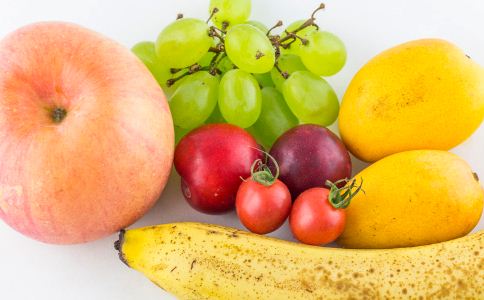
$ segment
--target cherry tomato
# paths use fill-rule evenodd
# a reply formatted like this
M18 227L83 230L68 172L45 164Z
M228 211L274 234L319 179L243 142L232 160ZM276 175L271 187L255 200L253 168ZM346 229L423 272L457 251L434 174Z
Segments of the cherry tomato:
M277 178L269 187L250 178L241 184L237 193L236 200L236 211L243 225L252 232L260 234L264 234L269 233L279 228L284 222L290 213L291 207L291 195L286 185Z
M236 211L243 225L252 232L260 234L265 234L273 231L279 228L284 222L290 213L292 202L290 191L284 183L278 179L279 173L279 167L276 160L269 154L263 150L257 149L261 152L266 155L266 160L256 159L253 163L250 170L251 177L244 181L239 188L236 197ZM267 164L268 159L272 160L273 165L275 169L275 176Z
M343 232L346 219L346 213L344 209L335 209L328 200L329 190L324 188L312 188L301 193L294 203L289 219L291 231L295 237L301 242L306 244L317 245L331 243Z
M354 179L342 188L336 187L341 181L333 183L329 182L327 183L331 188L330 190L325 188L312 188L305 191L298 196L293 205L289 220L291 230L296 239L305 244L318 245L327 244L336 240L342 233L345 227L346 217L346 213L345 209L349 204L351 200L361 189L362 183L357 187L355 186L356 183ZM348 182L348 179L343 181Z

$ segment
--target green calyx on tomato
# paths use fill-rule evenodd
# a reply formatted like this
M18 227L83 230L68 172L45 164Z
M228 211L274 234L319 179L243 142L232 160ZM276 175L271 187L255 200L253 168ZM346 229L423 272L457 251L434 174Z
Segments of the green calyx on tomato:
M268 153L262 150L256 148L256 150L261 151L265 156L264 162L262 159L256 159L253 163L251 167L251 176L252 180L265 186L269 186L273 185L279 176L279 167L277 162L275 158ZM267 164L269 158L271 159L274 165L275 171L274 175L271 170Z
M362 189L363 181L362 177L360 184L356 187L356 179L348 180L350 179L344 178L333 183L327 179L326 184L330 189L328 199L331 204L334 208L346 208L350 203L352 199L357 193L361 191L365 193ZM338 184L343 182L347 184L341 188L338 188Z

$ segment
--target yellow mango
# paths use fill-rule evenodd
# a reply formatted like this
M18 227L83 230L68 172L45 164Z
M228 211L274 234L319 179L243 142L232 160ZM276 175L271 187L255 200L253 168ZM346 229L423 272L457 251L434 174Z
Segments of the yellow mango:
M365 169L355 176L359 182L362 178L364 193L360 192L352 200L347 209L346 224L345 230L338 240L339 245L350 248L387 248L415 246L437 243L464 236L476 226L482 213L484 194L477 177L466 162L456 155L445 151L435 150L413 150L390 155Z
M339 116L339 129L343 140L351 152L360 159L372 162L391 154L409 150L427 149L448 150L464 141L479 127L484 117L484 69L453 44L443 40L433 39L425 39L408 42L385 51L369 61L353 78L343 98Z

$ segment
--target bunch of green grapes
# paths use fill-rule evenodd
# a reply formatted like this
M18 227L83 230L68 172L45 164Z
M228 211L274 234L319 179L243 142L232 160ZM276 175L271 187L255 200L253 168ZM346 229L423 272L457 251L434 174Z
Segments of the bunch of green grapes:
M146 65L167 95L174 122L177 141L189 131L204 124L226 122L245 128L256 137L261 144L268 147L285 131L301 123L310 123L328 126L336 120L339 108L339 102L333 89L322 76L332 76L342 69L346 60L345 44L335 35L322 29L315 23L315 12L324 8L323 4L315 10L309 19L293 22L278 35L272 32L283 25L280 21L270 29L260 22L249 20L251 9L251 0L210 0L208 21L180 16L176 20L163 29L155 42L140 42L131 49Z

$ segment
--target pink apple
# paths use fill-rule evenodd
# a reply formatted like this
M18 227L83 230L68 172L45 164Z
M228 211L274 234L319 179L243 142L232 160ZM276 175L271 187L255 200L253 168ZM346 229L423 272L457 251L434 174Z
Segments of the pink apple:
M19 232L43 242L62 244L80 243L104 237L133 223L151 208L162 192L171 169L174 146L174 136L171 115L162 91L145 66L128 50L117 43L97 33L73 24L54 22L46 22L29 25L10 34L0 42L0 218Z

